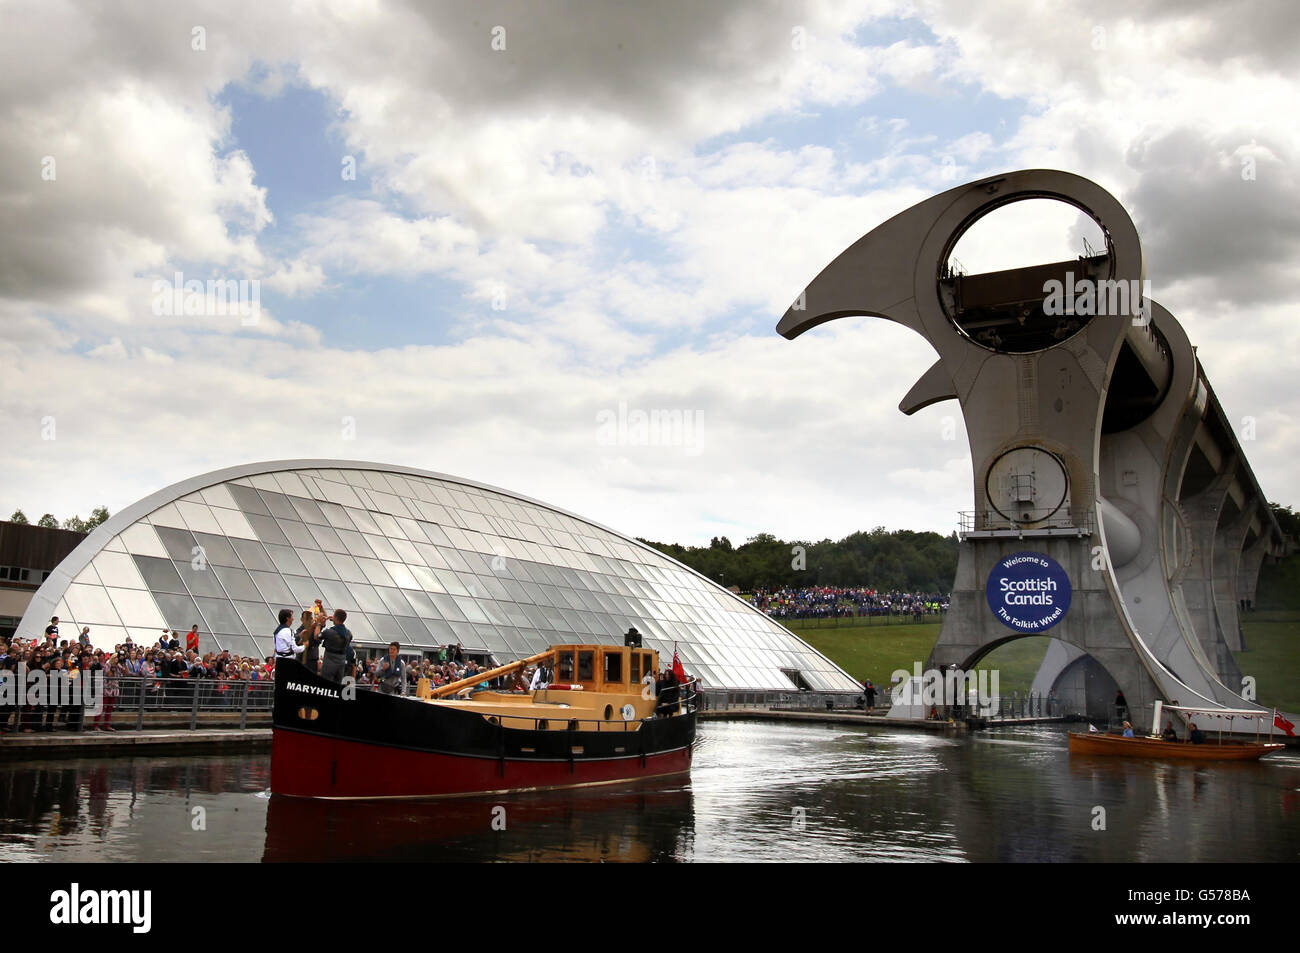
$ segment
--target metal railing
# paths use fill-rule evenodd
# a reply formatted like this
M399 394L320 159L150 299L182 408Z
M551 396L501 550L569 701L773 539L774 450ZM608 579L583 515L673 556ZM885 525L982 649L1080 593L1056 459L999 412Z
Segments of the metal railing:
M731 691L707 690L702 693L705 710L721 711L751 709L833 710L861 709L865 699L861 693L807 691ZM876 710L888 709L888 693L879 693L877 698Z
M989 535L1064 535L1091 536L1096 532L1095 515L1089 510L1080 521L1072 518L1068 508L1063 507L1052 513L1040 508L1021 510L1022 518L1011 518L994 509L958 511L959 527L959 536L964 539L970 536Z
M249 714L269 714L273 706L274 684L271 679L245 680L194 679L171 677L118 676L104 680L101 715L97 716L79 704L27 706L18 709L15 727L21 730L52 728L57 718L68 728L86 730L102 724L116 728L131 726L143 730L146 714L153 721L164 720L169 727L199 728L201 715L208 716L218 713L229 717L214 720L238 722L241 728L246 728ZM0 709L0 718L8 720L15 709ZM213 722L212 717L203 717L203 723Z

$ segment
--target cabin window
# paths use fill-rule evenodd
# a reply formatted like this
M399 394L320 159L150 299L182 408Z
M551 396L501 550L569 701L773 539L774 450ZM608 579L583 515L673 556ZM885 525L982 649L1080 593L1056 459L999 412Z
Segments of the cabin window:
M641 658L639 653L632 652L630 659L630 681L634 684L639 683L641 678Z
M574 672L573 656L571 652L558 653L557 660L557 680L563 683L572 681Z
M578 676L577 681L582 682L588 682L593 680L594 676L594 652L588 651L578 653Z
M622 652L606 652L604 656L605 665L604 680L607 683L623 683L622 665L623 657Z
M652 654L648 653L642 653L642 675L651 673L653 670Z

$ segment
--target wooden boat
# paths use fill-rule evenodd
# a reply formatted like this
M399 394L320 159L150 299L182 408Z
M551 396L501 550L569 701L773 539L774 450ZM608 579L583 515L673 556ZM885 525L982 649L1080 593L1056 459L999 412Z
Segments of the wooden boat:
M628 645L555 645L547 651L436 689L422 681L417 697L400 697L326 680L291 659L277 661L273 715L271 793L318 798L420 798L602 785L689 772L696 730L696 684L678 685L674 703L665 707L642 677L658 671L658 653L640 647L638 638ZM554 670L557 684L524 693L478 689L481 684L543 661Z
M1277 743L1261 743L1241 741L1212 741L1196 744L1185 741L1166 741L1160 738L1123 736L1097 732L1070 732L1069 737L1069 750L1071 754L1184 760L1191 761L1241 761L1256 760L1267 754L1284 749L1285 745Z
M1071 754L1165 759L1203 762L1256 760L1270 753L1284 749L1286 745L1271 742L1273 726L1278 713L1252 709L1236 709L1200 707L1168 704L1158 700L1154 704L1152 735L1131 737L1094 731L1069 733L1068 746ZM1186 719L1189 729L1197 718L1218 725L1217 737L1204 736L1203 742L1195 743L1188 740L1166 740L1160 735L1162 715L1167 712L1177 712ZM1239 719L1256 724L1256 737L1254 741L1238 740L1231 738L1233 722ZM1267 718L1269 724L1269 741L1261 741L1259 724ZM1225 721L1229 737L1224 739Z

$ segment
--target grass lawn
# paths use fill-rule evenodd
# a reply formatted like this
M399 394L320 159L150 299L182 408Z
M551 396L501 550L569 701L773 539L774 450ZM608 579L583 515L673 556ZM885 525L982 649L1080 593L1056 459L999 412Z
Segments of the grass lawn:
M1247 651L1233 653L1243 675L1256 677L1256 697L1261 703L1294 713L1300 711L1300 613L1271 613L1269 617L1272 621L1245 621L1243 627ZM1289 619L1282 620L1283 615L1291 615Z
M860 682L869 678L878 686L889 686L891 673L899 669L911 672L916 661L924 666L939 635L940 622L931 623L841 627L801 626L796 619L788 627L819 651L826 655ZM998 648L981 662L977 670L999 671L999 689L1000 693L1027 692L1045 653L1048 639L1041 636L1021 639Z
M797 620L788 627L861 682L868 677L879 686L889 686L891 673L900 668L910 672L917 661L924 665L939 635L940 623L823 627L799 624ZM1234 654L1243 674L1255 676L1258 700L1291 712L1300 712L1300 613L1273 612L1243 624L1248 651ZM1000 647L985 658L977 668L999 673L999 691L1004 694L1028 691L1045 653L1049 639L1045 636L1023 638Z

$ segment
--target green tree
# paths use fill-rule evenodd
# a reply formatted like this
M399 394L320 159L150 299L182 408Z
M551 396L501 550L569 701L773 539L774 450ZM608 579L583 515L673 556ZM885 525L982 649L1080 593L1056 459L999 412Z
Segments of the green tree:
M30 524L28 519L21 509L16 509L9 519L12 522L25 525Z
M46 513L38 520L36 525L48 528L59 528L59 522L52 514Z
M92 510L89 518L86 522L87 532L92 529L100 525L109 519L110 514L106 507L102 505Z

